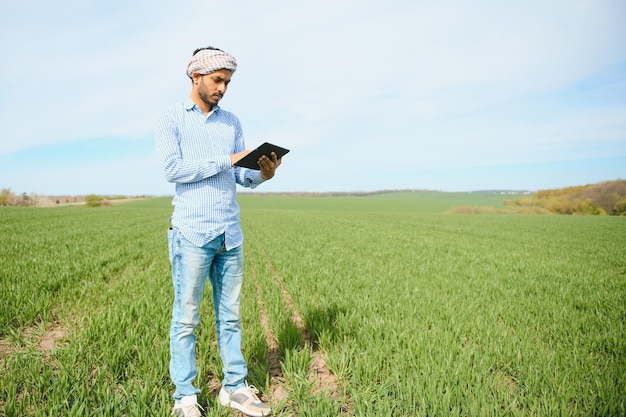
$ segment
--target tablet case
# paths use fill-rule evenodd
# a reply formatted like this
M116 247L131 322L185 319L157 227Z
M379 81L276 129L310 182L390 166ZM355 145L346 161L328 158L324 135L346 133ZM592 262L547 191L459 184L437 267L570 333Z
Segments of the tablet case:
M272 143L265 142L250 153L241 159L234 163L238 166L257 170L261 170L257 162L259 158L263 155L267 156L271 159L270 153L275 152L278 159L283 158L281 157L289 152L289 149L283 148L279 146L271 144Z

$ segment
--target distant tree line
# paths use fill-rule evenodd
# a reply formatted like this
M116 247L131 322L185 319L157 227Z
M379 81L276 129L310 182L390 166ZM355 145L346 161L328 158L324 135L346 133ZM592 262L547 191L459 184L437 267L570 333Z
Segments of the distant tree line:
M33 193L27 194L28 193L17 194L12 192L10 188L4 188L0 190L0 206L54 206L54 201L47 197L38 195Z
M504 205L511 207L538 207L557 214L611 215L626 216L626 180L619 179L613 181L609 181L581 186L576 186L557 189L540 190L530 196L522 197L511 200L505 200Z
M568 187L559 189L540 190L531 195L504 201L505 206L519 212L532 213L547 212L561 214L610 215L626 216L626 180L618 179L617 180L579 186ZM100 196L92 193L86 196L67 196L57 197L32 194L15 194L8 188L0 189L0 206L51 206L67 204L83 204L93 207L104 205L109 205L110 201L131 198L127 196ZM426 190L407 189L397 190L383 190L360 192L300 192L262 193L266 195L321 196L370 196L380 194L426 191Z
M145 198L145 196L139 196L131 197L122 195L108 196L104 196L93 194L82 196L44 196L32 193L28 194L27 193L17 194L12 192L10 188L4 188L0 190L0 206L44 207L50 207L60 205L85 205L91 207L96 207L110 205L110 202L116 200L122 200L134 198Z
M308 191L301 191L269 192L262 191L264 192L245 191L245 195L270 196L282 196L305 197L365 197L384 194L399 193L431 192L437 192L437 191L417 189L381 189L383 190L365 191L324 191L320 192Z

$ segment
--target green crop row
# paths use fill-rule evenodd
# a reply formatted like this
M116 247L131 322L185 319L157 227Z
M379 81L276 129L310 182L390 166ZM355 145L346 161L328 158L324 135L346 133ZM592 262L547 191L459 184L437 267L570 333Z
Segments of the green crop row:
M296 210L257 208L254 200L243 202L248 243L261 243L266 253L257 255L271 259L334 371L340 378L356 416L387 415L401 416L438 415L624 415L626 402L626 223L618 219L563 216L471 216L442 215L423 208L433 205L420 199L385 199L378 196L378 200L351 198L349 209L343 201L299 201L310 206Z
M614 416L626 415L626 221L615 217L444 214L452 205L499 204L491 195L416 194L361 197L300 197L240 195L246 254L246 276L242 297L243 348L249 363L250 382L270 396L268 341L259 319L266 313L272 335L279 344L280 378L288 397L275 403L275 415L326 416L550 416L555 415ZM168 366L168 333L172 297L165 234L172 206L167 198L124 203L110 207L0 208L0 416L131 416L168 415L172 405ZM209 290L205 295L202 324L198 331L198 383L206 417L223 415L214 398L221 375ZM309 367L314 351L322 355L336 378L339 392L316 391ZM43 340L55 330L59 333L52 348L42 348ZM293 308L304 318L304 331L293 322ZM313 342L305 344L305 331Z

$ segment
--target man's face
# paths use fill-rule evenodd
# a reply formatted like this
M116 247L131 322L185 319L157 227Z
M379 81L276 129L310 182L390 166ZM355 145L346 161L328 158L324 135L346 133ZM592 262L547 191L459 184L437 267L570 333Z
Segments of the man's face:
M232 75L230 70L222 69L206 75L199 75L198 91L198 95L203 102L210 108L211 108L218 104L226 91Z

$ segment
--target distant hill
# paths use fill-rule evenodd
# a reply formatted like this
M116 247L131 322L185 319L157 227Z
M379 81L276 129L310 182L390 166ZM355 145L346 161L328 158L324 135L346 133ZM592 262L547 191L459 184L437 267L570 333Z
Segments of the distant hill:
M533 193L533 191L527 190L476 190L470 192L475 193L484 193L488 194L509 195L529 195Z

